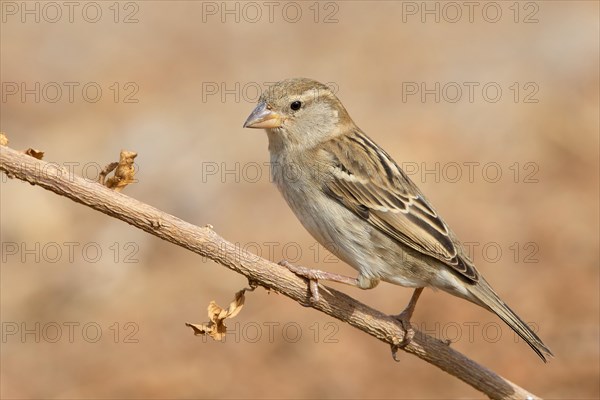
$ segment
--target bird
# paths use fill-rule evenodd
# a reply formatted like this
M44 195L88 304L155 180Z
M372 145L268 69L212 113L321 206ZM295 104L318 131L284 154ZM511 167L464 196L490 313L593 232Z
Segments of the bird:
M552 352L521 318L504 303L477 269L454 233L440 216L417 186L384 149L379 146L356 125L341 102L328 86L308 78L290 78L271 85L260 95L256 106L243 124L244 128L264 129L267 135L272 179L296 217L310 234L337 257L359 272L356 278L291 264L285 261L280 264L310 281L311 301L319 301L318 280L326 280L347 284L363 289L372 289L381 281L415 289L405 309L397 316L406 330L423 289L427 287L441 290L482 307L494 313L519 335L545 363L553 356Z

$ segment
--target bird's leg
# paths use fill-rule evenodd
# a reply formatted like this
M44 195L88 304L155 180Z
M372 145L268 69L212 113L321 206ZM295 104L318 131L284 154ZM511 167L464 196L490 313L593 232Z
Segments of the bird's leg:
M396 359L395 355L395 351L399 348L405 347L412 339L414 336L414 331L411 326L410 321L415 308L417 302L424 288L418 288L414 290L414 291L408 304L404 310L399 314L393 317L400 321L405 332L403 340L397 345L393 345L392 348L394 359Z
M290 271L297 275L305 278L309 280L310 294L311 294L310 301L312 304L320 300L318 285L318 280L326 280L346 284L364 289L368 289L377 286L378 281L366 278L361 275L357 278L350 277L320 270L307 268L302 266L290 264L290 263L282 259L278 264L285 267Z

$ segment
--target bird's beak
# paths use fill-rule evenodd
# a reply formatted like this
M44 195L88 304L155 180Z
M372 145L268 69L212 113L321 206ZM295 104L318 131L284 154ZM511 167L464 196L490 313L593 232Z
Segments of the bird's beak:
M268 108L266 102L260 102L256 107L249 116L242 127L247 128L260 128L269 129L276 128L280 127L282 123L282 119L281 115L269 109Z

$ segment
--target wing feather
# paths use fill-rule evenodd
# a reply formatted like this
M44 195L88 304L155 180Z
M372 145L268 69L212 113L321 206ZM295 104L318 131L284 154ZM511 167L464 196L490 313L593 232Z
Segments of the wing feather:
M382 232L398 242L446 264L461 277L473 282L478 281L478 273L470 260L447 226L427 201L416 186L384 150L379 147L362 132L356 130L354 134L343 138L347 143L340 143L339 137L324 148L330 155L333 163L332 178L324 183L326 192L339 202ZM348 145L356 151L348 155Z

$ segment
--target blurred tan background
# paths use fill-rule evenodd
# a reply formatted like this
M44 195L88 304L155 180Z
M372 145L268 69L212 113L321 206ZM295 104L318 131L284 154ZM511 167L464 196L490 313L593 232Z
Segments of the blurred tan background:
M442 293L424 292L412 322L436 337L451 339L455 348L538 395L550 398L595 398L599 397L598 3L589 1L549 2L473 2L473 9L463 3L386 1L265 3L183 1L60 3L2 1L0 127L18 150L33 146L46 152L45 158L94 180L100 167L117 159L120 149L137 150L138 183L123 192L197 225L212 224L220 235L274 262L283 259L346 274L356 273L332 257L306 233L269 180L266 134L241 128L261 89L282 78L304 76L330 83L358 125L387 150L408 171L463 241L469 243L475 263L508 304L535 327L556 356L547 366L498 319L482 309ZM349 326L261 288L248 295L243 312L231 322L226 344L194 336L183 322L206 322L206 307L212 299L225 306L247 281L225 268L45 190L1 176L1 310L0 395L5 398L467 398L482 397L464 383L403 352L400 364L393 361L388 347ZM372 291L339 288L385 313L399 313L412 291L384 283Z

